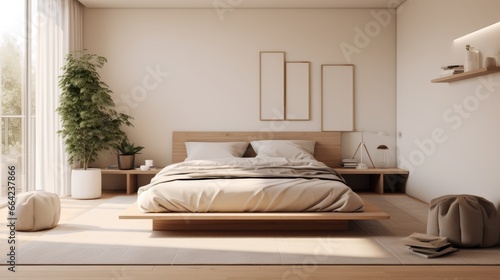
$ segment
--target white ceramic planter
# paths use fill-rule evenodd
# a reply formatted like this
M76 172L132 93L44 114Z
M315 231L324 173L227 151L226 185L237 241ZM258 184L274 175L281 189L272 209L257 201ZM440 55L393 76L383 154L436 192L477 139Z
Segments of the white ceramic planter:
M101 183L101 170L97 168L90 168L86 170L80 169L76 169L72 170L71 181L71 196L76 199L92 199L99 198L102 192Z

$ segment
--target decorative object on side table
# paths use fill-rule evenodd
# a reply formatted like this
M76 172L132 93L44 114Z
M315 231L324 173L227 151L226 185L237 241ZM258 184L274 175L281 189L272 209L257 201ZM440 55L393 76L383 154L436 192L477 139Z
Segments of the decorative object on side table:
M149 159L147 160L145 160L145 165L149 167L147 168L155 168L154 163L154 161Z
M362 136L361 141L358 145L356 150L352 158L354 159L359 149L360 153L360 161L357 166L356 168L359 169L365 169L369 167L363 162L363 149L365 150L368 157L373 168L375 168L375 164L374 164L372 159L370 153L369 153L364 140L364 133L373 133L378 135L376 136L385 136L389 135L386 132L382 131L373 131L366 130L362 131L354 131L357 132L361 132Z
M139 169L144 171L153 169L157 169L156 168L154 165L154 161L149 159L147 160L145 160L145 164L142 165L141 164Z
M356 168L358 164L356 159L343 159L341 165L344 168Z
M387 168L389 165L389 148L385 145L379 145L378 147L377 145L378 161L378 168Z
M139 146L135 146L135 144L130 142L130 140L125 136L122 140L120 144L116 145L115 148L117 152L118 168L121 170L129 170L135 168L135 155L139 153L145 147ZM144 171L145 170L150 169L145 167Z
M62 70L62 74L59 78L59 86L61 90L58 112L61 118L61 129L57 132L63 139L69 164L78 163L82 169L73 169L71 179L71 194L73 198L82 199L89 199L101 197L101 170L96 168L89 168L89 164L95 161L98 157L100 152L112 149L125 135L120 129L121 124L130 126L132 117L123 113L119 113L114 109L115 105L111 96L112 92L106 84L100 80L100 76L96 69L102 68L106 61L104 57L86 53L78 51L67 54L66 63Z

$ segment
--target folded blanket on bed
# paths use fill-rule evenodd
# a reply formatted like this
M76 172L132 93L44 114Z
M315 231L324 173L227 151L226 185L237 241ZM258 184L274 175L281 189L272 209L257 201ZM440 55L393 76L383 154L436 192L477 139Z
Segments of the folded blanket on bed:
M333 170L322 163L314 160L291 161L284 158L227 158L229 159L188 161L167 166L154 177L149 184L139 189L138 205L143 211L150 212L253 212L330 211L349 212L362 210L363 206L362 200L346 185L342 177Z

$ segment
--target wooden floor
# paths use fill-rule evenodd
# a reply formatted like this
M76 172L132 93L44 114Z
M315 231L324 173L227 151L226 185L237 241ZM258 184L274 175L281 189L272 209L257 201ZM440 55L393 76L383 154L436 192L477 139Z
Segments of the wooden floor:
M6 266L0 266L0 279L110 279L125 279L129 280L148 279L201 279L205 280L218 279L271 279L298 280L306 279L310 280L329 279L399 279L419 280L426 279L453 280L476 279L480 280L491 279L499 279L500 266L373 266L362 266L358 265L342 266L316 266L312 264L301 266L164 266L38 266L18 266L15 273L8 271Z
M170 279L181 280L185 279L222 280L241 279L245 280L256 279L310 280L329 279L399 279L417 280L428 279L444 280L489 279L499 279L500 271L500 265L477 265L463 266L437 265L433 266L411 265L315 265L313 260L304 259L304 265L216 265L212 266L194 265L139 265L125 266L121 265L111 266L81 266L63 265L39 266L34 265L26 266L20 265L15 268L17 272L10 272L6 263L0 264L0 280L14 279L61 280L82 279L131 280ZM91 200L87 201L77 201L80 207L68 208L61 218L63 222L77 216L88 207L94 207L98 200ZM112 197L114 194L105 194L104 197Z

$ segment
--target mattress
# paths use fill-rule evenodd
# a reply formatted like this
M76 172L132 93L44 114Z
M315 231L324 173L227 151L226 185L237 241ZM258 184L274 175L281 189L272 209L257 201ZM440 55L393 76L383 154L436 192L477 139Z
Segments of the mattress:
M274 157L272 158L224 158L213 160L192 160L170 165L161 170L148 184L138 189L138 207L145 212L312 212L316 211L329 212L354 212L363 210L363 200L348 187L342 177L333 170L322 163L313 159L301 160L292 160Z

